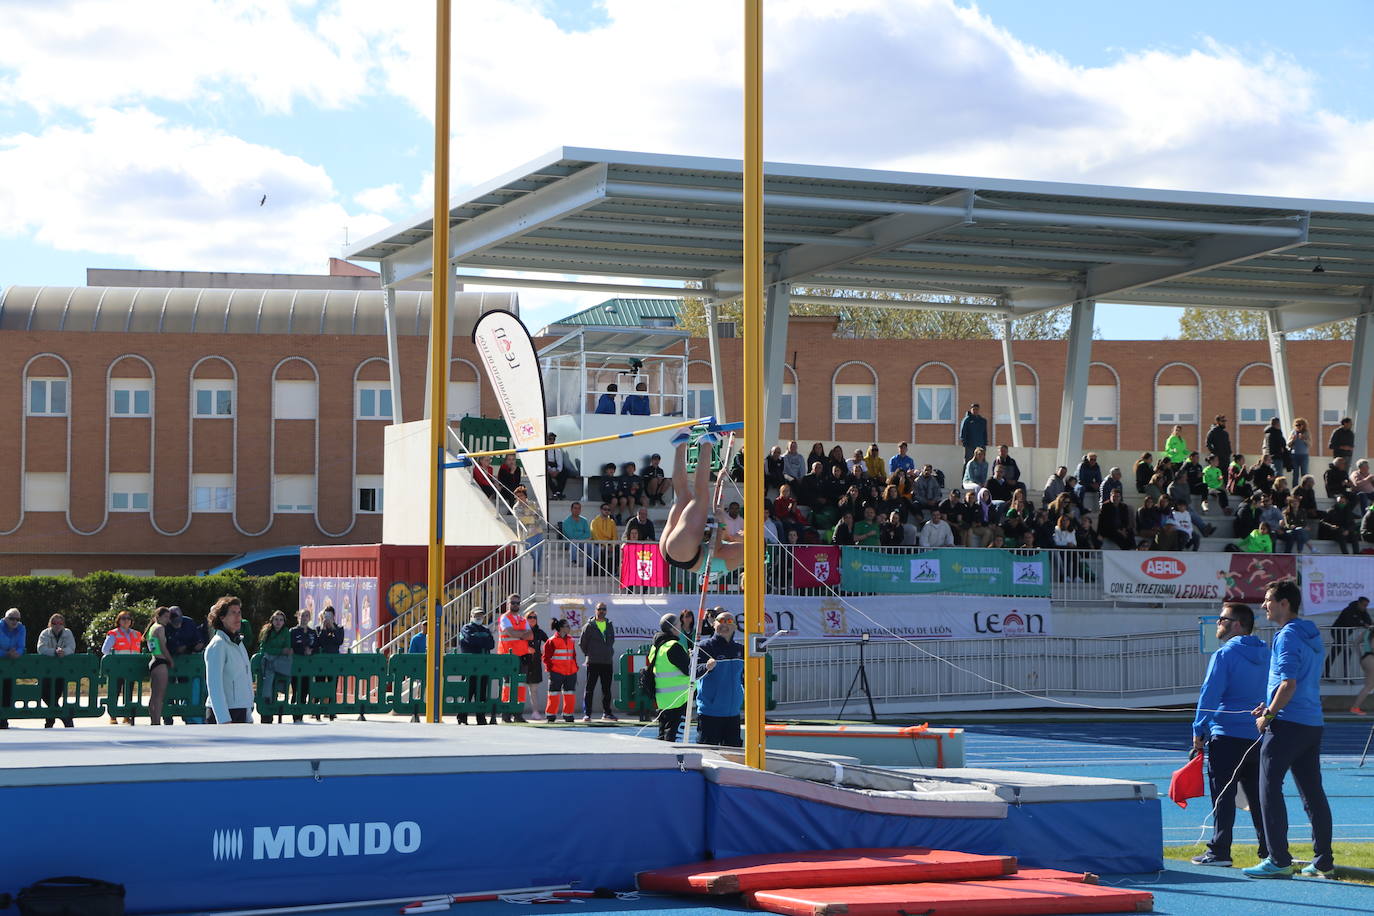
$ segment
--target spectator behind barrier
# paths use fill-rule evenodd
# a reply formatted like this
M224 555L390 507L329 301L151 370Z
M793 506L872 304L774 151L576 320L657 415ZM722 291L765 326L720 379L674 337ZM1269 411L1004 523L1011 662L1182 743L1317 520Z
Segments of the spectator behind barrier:
M9 608L6 613L0 626L0 673L6 660L17 658L24 654L26 645L26 630L22 621L22 615L18 608ZM0 679L0 706L9 707L12 703L13 697L12 693L13 679ZM5 729L9 727L7 718L0 718L0 729Z
M40 632L37 641L37 652L41 655L58 658L72 656L76 651L75 635L65 625L65 619L62 614L53 614L50 618L48 627ZM59 678L45 678L40 680L40 695L43 703L51 709L57 709L60 704L58 698L66 696L66 682ZM71 716L63 716L62 720L65 727L73 727L74 723ZM45 728L54 728L55 718L45 719Z

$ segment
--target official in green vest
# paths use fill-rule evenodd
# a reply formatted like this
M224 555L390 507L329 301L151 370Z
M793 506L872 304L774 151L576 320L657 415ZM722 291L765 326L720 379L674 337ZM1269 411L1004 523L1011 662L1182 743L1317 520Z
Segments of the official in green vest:
M676 741L678 732L685 717L689 690L689 672L690 659L679 638L678 615L664 614L660 622L660 633L656 637L648 657L648 663L654 672L655 698L658 709L658 739L671 743Z

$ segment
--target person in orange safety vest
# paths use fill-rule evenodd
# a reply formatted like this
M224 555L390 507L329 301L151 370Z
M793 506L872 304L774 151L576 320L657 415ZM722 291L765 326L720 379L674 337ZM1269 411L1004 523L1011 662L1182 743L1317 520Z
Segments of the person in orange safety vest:
M579 669L577 658L577 642L570 636L567 620L555 619L551 624L555 635L545 643L542 651L544 664L549 676L549 689L546 707L547 721L556 721L561 709L564 723L574 722L577 673Z
M497 654L512 654L520 659L520 671L517 677L517 699L521 706L521 712L503 714L503 722L525 722L523 707L527 699L526 670L529 665L538 663L532 651L533 630L520 611L521 598L519 594L512 593L508 597L498 618L498 637ZM510 702L509 686L502 686L502 703Z

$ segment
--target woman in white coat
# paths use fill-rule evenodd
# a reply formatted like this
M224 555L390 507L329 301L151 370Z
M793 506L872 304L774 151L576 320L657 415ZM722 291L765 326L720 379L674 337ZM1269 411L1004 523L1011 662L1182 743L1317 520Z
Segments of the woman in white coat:
M227 596L218 600L206 618L211 637L204 653L208 699L207 722L211 724L248 723L254 696L249 656L243 642L241 601L237 597Z

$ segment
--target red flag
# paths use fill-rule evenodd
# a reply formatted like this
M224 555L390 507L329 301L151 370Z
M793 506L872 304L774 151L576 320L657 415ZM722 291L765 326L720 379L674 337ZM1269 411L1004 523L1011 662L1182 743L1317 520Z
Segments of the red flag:
M1198 754L1184 766L1173 772L1168 791L1169 797L1182 808L1186 808L1188 799L1204 796L1203 754Z
M841 580L840 560L842 555L838 546L808 546L793 546L793 585L798 588L813 588L825 585L838 585Z
M630 542L622 545L620 582L622 587L648 587L661 588L667 585L666 564L656 543L648 542Z

